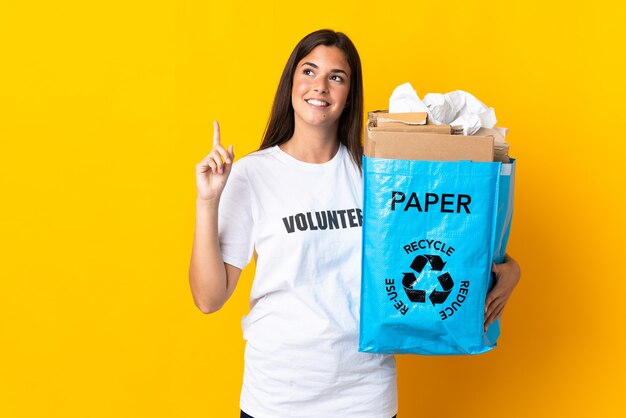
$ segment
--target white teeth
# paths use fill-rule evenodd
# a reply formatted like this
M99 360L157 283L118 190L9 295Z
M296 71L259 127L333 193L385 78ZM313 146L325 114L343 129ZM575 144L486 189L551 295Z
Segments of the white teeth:
M313 99L309 99L308 101L307 99L307 103L309 103L316 106L328 106L328 104L327 102Z

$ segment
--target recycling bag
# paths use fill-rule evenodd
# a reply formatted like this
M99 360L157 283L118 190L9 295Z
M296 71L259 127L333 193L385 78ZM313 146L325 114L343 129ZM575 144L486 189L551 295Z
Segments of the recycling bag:
M499 323L493 323L485 333L483 328L485 299L492 282L491 263L502 261L510 228L515 162L509 164L470 161L446 162L384 159L363 157L364 194L361 308L359 351L382 353L412 353L432 355L477 354L493 349L499 334Z
M496 225L496 238L494 252L494 263L503 263L511 225L513 211L515 172L516 164L515 159L511 159L510 163L502 164L500 175L500 182L498 190L498 203Z

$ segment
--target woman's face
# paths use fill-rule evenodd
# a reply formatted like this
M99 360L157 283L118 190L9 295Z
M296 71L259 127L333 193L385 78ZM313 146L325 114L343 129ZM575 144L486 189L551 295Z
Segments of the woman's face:
M312 126L327 127L336 126L341 115L346 105L349 92L351 71L343 51L336 47L320 45L315 48L297 64L293 80L292 96L291 97L294 110L296 128L301 124Z

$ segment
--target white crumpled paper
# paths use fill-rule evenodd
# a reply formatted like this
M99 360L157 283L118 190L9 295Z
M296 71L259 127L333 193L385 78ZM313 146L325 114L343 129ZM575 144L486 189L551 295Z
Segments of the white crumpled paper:
M409 82L396 87L389 101L389 113L414 112L428 112L429 120L435 124L448 124L454 126L462 126L464 135L472 135L482 127L487 128L493 128L496 122L496 118L494 109L485 105L474 96L462 90L458 90L444 94L432 93L427 93L422 101Z
M412 87L410 83L405 83L395 88L389 100L389 113L397 113L420 112L428 112L429 110L425 104L420 100L416 92Z

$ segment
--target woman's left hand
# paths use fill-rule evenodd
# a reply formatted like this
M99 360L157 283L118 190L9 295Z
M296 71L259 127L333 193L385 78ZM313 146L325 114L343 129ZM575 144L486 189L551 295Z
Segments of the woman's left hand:
M489 325L501 317L504 307L520 279L521 273L520 267L514 259L505 254L504 264L492 264L492 270L495 274L495 285L487 296L485 304L485 315L484 328L486 332Z

